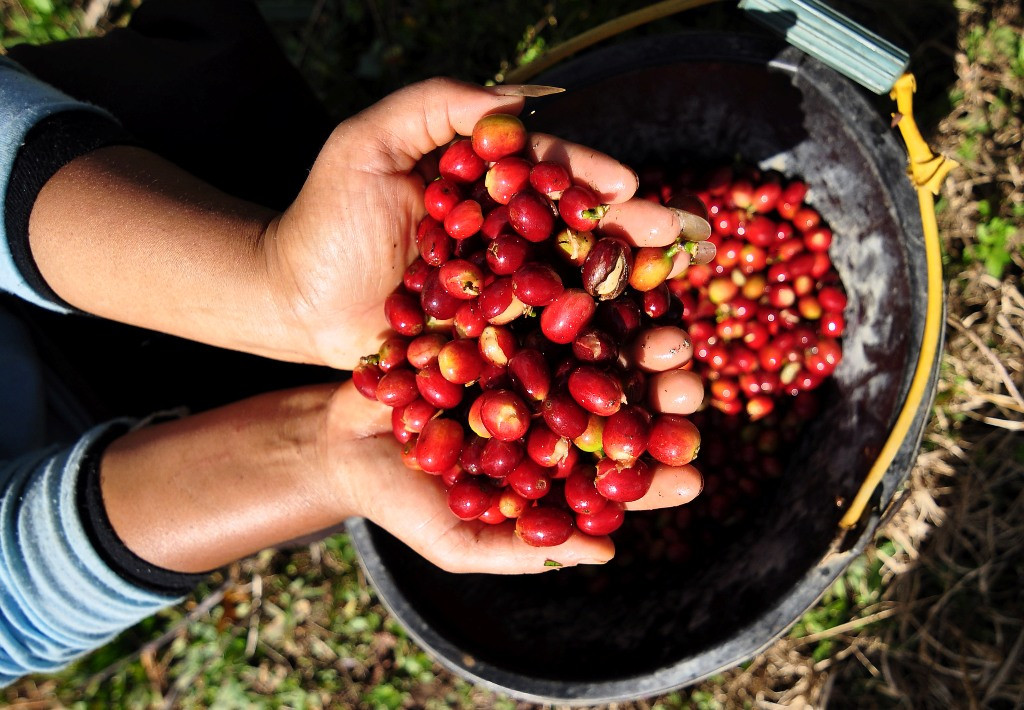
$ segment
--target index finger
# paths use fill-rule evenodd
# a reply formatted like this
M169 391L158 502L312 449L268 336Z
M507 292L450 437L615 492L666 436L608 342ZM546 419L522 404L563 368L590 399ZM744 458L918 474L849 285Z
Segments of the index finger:
M526 149L526 156L535 162L550 161L562 164L569 170L574 182L584 184L592 188L599 196L602 201L608 204L615 204L624 202L632 197L638 188L639 182L636 173L623 163L597 150L543 133L530 133Z

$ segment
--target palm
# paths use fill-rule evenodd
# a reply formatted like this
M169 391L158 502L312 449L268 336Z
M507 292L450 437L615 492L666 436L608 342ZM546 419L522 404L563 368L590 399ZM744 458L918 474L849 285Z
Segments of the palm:
M403 271L415 255L415 227L422 210L422 182L417 176L402 174L370 174L348 169L322 189L318 187L311 196L317 204L307 204L305 192L282 217L277 233L283 236L277 248L277 269L291 281L293 307L302 311L295 314L310 335L310 348L319 361L340 369L353 369L361 356L373 351L387 330L383 306L384 299L401 282Z

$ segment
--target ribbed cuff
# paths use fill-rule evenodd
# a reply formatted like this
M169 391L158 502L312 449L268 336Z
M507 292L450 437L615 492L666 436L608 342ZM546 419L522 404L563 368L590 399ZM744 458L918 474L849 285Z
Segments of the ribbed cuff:
M25 283L42 297L69 310L76 310L55 293L45 281L31 253L28 235L30 215L35 202L44 185L57 171L76 158L103 146L133 143L128 133L109 117L91 110L71 110L53 114L42 119L26 134L25 142L18 151L13 166L4 203L4 225L12 258ZM68 205L69 211L73 211L75 205Z
M139 557L128 548L113 529L103 502L100 484L100 464L104 450L113 440L126 433L130 428L126 425L111 427L93 442L82 457L77 492L77 503L85 532L99 555L108 566L127 582L143 589L168 596L184 596L211 573L182 573L153 565Z

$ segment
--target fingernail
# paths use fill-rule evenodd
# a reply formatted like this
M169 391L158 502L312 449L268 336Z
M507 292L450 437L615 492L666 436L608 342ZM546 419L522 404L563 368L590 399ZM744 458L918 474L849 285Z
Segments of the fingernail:
M517 84L511 84L507 85L497 85L487 88L493 93L500 96L514 96L530 98L536 98L564 92L565 88L541 85Z
M706 241L688 242L686 250L690 255L690 262L694 264L705 264L709 263L715 258L717 250L713 243Z
M707 239L711 234L711 225L707 220L695 214L676 207L668 207L675 214L680 225L680 235L689 241L699 241Z
M601 565L606 564L608 560L602 560L594 558L586 558L578 560L577 564L592 565Z

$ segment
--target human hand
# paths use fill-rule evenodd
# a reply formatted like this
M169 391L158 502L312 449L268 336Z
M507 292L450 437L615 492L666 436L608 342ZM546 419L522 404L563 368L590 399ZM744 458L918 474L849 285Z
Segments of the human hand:
M609 536L590 536L575 529L568 541L553 547L532 547L514 535L514 519L493 525L480 520L460 521L449 508L442 477L410 469L401 462L400 445L393 439L390 408L363 398L349 381L337 390L331 401L324 466L336 494L350 515L366 517L396 536L419 554L447 571L512 574L544 572L555 567L605 563L614 556L614 546ZM701 474L691 465L669 466L655 462L653 483L641 499L625 504L626 510L650 510L687 504L701 492L703 481ZM680 379L665 379L656 386L661 396L649 399L653 412L688 413L700 404L702 396L700 381L688 373ZM657 351L645 347L640 340L632 350L638 364L652 371L662 370L652 381L678 371L665 365L664 348L674 336L669 332L653 338ZM680 359L689 360L687 345Z
M361 356L374 351L387 331L383 303L388 294L400 283L405 267L416 257L415 228L424 214L422 169L429 173L425 158L458 135L468 135L479 118L490 113L517 113L523 108L523 97L515 95L516 87L483 88L444 79L435 79L406 87L338 126L322 150L301 193L289 209L270 223L261 246L269 280L278 296L280 317L292 324L297 343L288 349L307 361L352 370ZM636 175L621 163L595 151L541 134L533 134L528 144L528 157L534 160L554 159L567 165L575 180L592 186L611 207L598 229L625 238L639 246L661 246L673 243L685 226L692 239L706 238L711 231L704 219L633 197L638 185ZM687 253L680 251L675 271L684 267Z

